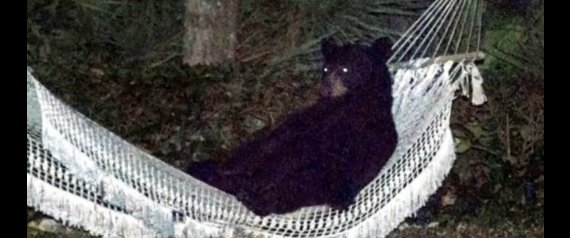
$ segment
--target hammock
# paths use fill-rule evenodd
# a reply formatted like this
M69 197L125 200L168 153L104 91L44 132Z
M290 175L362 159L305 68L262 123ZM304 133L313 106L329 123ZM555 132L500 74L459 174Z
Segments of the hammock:
M486 101L481 85L482 79L474 61L484 56L479 50L482 4L480 0L436 0L394 45L394 54L391 60L394 78L393 93L394 99L393 114L399 136L398 147L389 162L373 181L359 193L354 204L348 210L340 212L324 206L306 207L290 214L259 217L250 212L234 198L172 167L122 139L60 101L35 79L29 66L27 73L27 205L54 217L69 226L80 227L103 237L347 237L383 237L397 227L399 223L419 209L436 190L451 168L455 158L454 142L449 125L451 107L457 89L461 89L463 95L470 96L475 105Z

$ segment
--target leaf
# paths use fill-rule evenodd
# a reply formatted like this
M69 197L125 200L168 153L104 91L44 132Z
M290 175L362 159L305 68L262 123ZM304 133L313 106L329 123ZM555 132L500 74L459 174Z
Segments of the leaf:
M494 187L493 192L496 193L498 192L503 188L501 184L496 184Z
M482 136L486 134L487 134L484 130L482 124L481 124L477 122L472 122L474 123L470 123L468 127L467 127L469 131L473 134L473 138L474 140L478 139Z
M446 206L454 205L456 201L457 197L457 196L454 192L450 191L444 195L442 196L441 201L441 205L445 207Z
M471 141L466 139L462 139L456 138L455 148L457 153L463 153L470 149L471 147Z
M403 10L399 8L391 7L387 7L383 6L385 7L379 8L368 9L368 12L373 13L382 14L393 15L412 16L416 16L419 14L412 11Z

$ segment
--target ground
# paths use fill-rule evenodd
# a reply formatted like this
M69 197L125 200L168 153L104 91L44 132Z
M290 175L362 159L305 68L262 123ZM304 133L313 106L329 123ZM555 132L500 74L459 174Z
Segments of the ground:
M178 33L174 27L181 16L167 11L179 9L176 5L152 5L152 1L139 1L122 7L94 6L88 1L69 1L30 0L28 4L27 44L28 64L35 69L35 76L59 97L87 116L174 166L182 169L191 160L206 159L218 153L226 153L244 140L256 136L262 127L273 128L278 117L314 102L318 94L317 77L307 71L290 50L305 47L304 43L314 41L315 25L338 10L349 9L344 6L294 7L268 0L252 9L246 5L259 3L244 0L241 15L245 19L238 35L243 41L237 52L238 65L184 67L176 44ZM482 67L488 103L478 107L470 105L468 99L459 97L454 104L451 127L457 144L458 157L451 172L438 192L415 219L407 220L409 226L393 232L392 237L544 237L544 44L543 5L514 6L491 6L486 17L485 51L489 54ZM28 237L62 237L58 235L39 232L32 223L28 229ZM395 11L398 15L413 16L413 10L422 8L421 3ZM28 214L28 222L36 222L46 219L33 211ZM128 8L142 7L148 11L134 10ZM388 21L390 26L401 21ZM313 1L299 1L304 5Z

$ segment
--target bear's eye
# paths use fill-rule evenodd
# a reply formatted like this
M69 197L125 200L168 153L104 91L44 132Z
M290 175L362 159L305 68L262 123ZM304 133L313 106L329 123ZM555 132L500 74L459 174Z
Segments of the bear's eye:
M347 68L343 68L342 70L345 74L346 72L347 74L348 70Z
M324 72L328 72L328 68L325 67L323 70Z

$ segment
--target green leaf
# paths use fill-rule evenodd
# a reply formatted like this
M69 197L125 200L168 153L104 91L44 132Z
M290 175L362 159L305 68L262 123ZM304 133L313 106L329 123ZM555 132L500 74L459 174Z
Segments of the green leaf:
M475 140L488 133L483 129L483 125L477 122L473 122L468 125L467 128L473 135L473 139Z
M463 153L470 149L471 147L471 141L467 139L464 139L456 138L455 147L456 152L459 153Z

